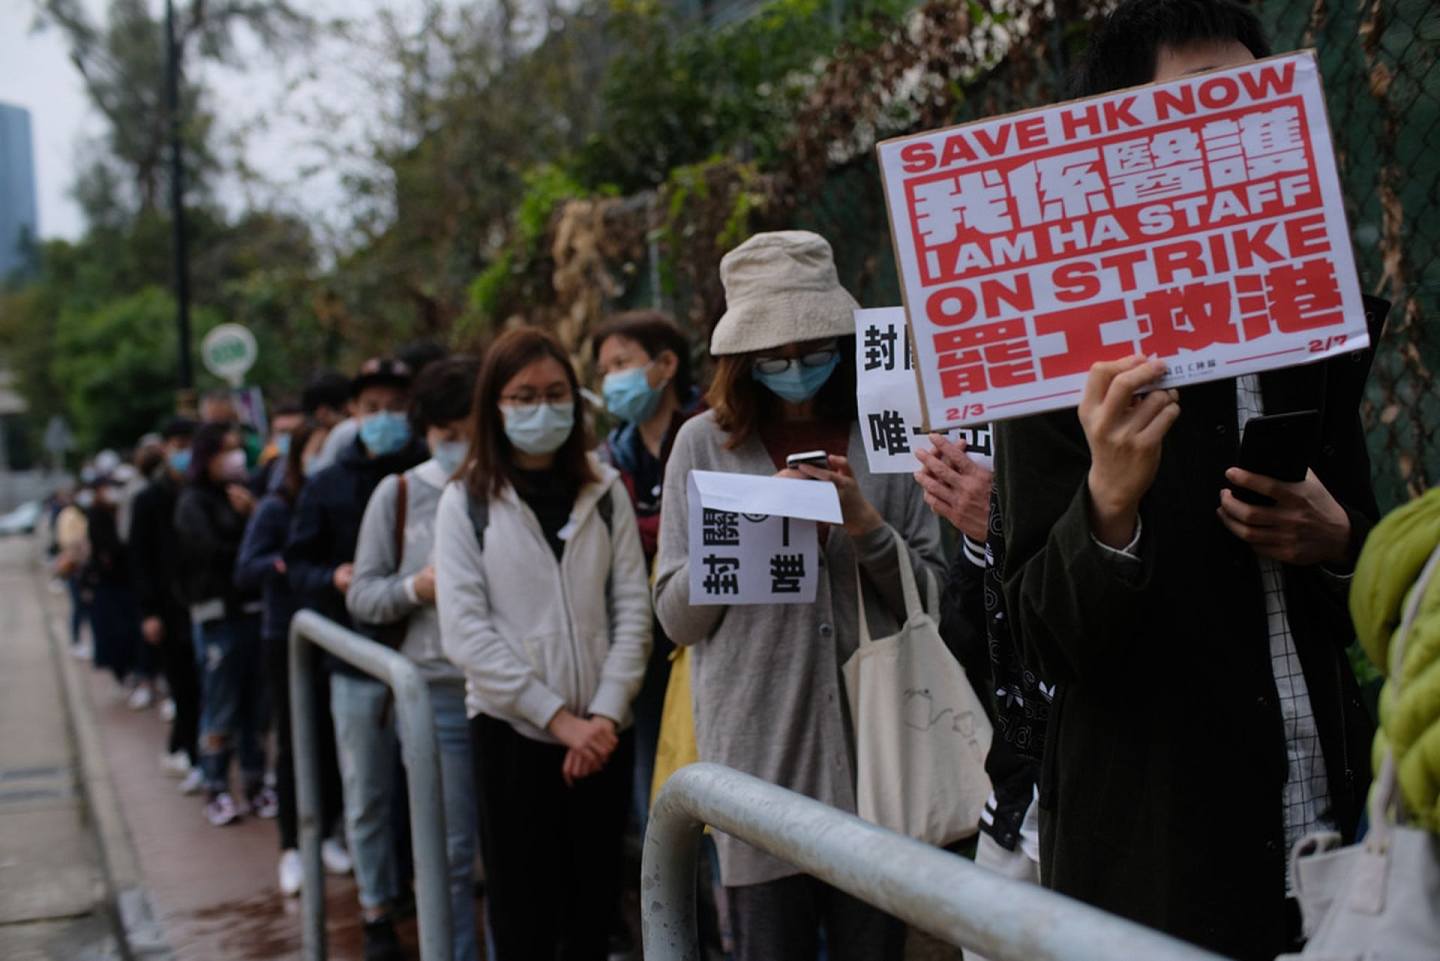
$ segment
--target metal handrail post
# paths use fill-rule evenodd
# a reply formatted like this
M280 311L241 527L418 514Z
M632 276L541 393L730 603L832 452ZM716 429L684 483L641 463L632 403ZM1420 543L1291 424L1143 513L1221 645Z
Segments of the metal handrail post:
M388 685L393 693L402 753L406 768L417 888L416 899L421 961L445 961L452 952L452 922L449 892L445 818L438 748L428 687L413 663L398 653L346 629L312 611L301 611L292 619L290 662L298 813L300 821L304 880L302 907L304 914L304 946L306 961L325 961L323 875L320 850L318 745L313 714L312 666L306 641L316 645Z
M301 894L303 954L305 961L326 961L325 920L324 871L321 851L323 840L322 811L314 668L317 653L306 643L298 614L292 621L289 633L289 672L292 755L295 771L297 818L303 877Z
M706 823L789 863L803 871L930 934L1001 961L1226 961L1217 955L1033 884L1010 880L942 850L879 827L817 801L723 766L701 763L682 768L668 780L654 804L646 834L642 868L643 943L646 961L699 961L695 903L696 850Z

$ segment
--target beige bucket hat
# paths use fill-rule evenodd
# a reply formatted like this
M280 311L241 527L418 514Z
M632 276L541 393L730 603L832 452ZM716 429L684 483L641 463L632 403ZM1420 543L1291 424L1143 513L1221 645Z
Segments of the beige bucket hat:
M720 270L728 308L715 327L711 339L711 354L716 356L746 353L803 341L854 335L855 329L854 312L860 305L839 283L830 244L820 235L805 230L758 233L723 257Z

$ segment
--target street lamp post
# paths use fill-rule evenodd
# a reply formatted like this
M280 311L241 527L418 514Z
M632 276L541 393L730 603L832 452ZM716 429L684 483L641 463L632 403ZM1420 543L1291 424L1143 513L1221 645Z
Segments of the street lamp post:
M178 384L181 409L194 405L193 389L194 385L191 355L190 302L188 254L184 200L181 109L179 88L180 50L177 42L173 0L166 0L166 40L167 48L166 93L170 139L170 186L172 217L173 249L178 332Z

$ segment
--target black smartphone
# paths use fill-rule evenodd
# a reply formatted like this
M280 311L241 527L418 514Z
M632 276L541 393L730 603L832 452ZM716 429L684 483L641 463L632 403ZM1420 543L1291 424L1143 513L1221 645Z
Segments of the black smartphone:
M803 463L819 469L829 469L828 454L823 450L805 452L787 455L786 462L787 468L792 469L798 468Z
M1245 427L1240 445L1237 466L1247 471L1286 482L1302 481L1319 446L1321 424L1319 411L1311 409L1252 418ZM1273 499L1244 487L1231 487L1238 500L1252 505L1269 506L1274 504Z

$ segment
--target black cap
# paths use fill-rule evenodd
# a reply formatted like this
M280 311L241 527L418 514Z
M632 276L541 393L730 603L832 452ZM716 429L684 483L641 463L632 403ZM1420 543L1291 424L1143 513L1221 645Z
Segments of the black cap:
M177 438L189 438L193 436L197 428L197 422L192 419L178 416L170 419L163 427L160 433L162 438L166 440Z
M412 375L410 367L402 361L392 358L373 358L363 363L351 384L351 397L356 397L365 389L372 386L390 386L406 389L410 386Z

